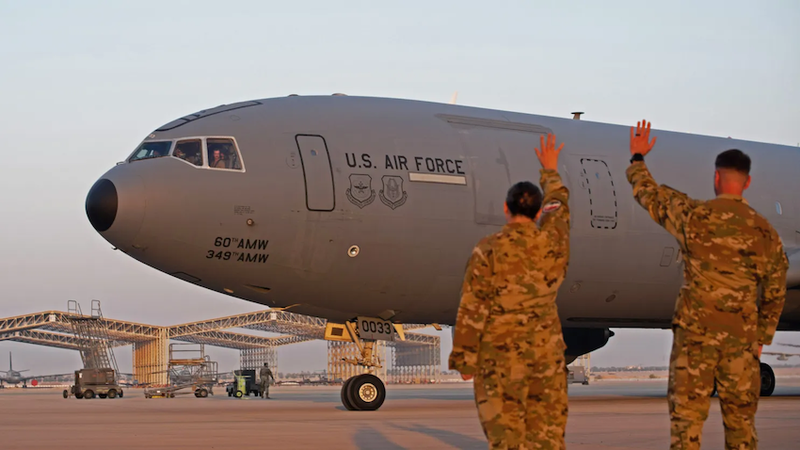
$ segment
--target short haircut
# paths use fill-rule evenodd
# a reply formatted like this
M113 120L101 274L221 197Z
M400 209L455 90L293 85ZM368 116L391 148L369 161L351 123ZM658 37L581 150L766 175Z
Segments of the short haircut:
M506 203L510 212L514 216L525 216L531 219L535 218L541 208L543 200L543 196L541 191L537 186L530 182L525 181L514 184L509 190L507 194Z
M734 170L745 175L749 175L751 164L751 158L739 149L730 149L719 154L716 159L715 164L716 169L727 169Z

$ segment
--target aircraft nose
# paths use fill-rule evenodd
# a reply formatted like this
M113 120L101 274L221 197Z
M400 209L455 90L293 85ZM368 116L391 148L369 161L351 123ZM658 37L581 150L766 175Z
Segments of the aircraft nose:
M113 224L117 214L118 202L118 197L116 188L113 182L104 178L97 181L92 187L87 195L86 204L86 213L89 220L97 232L106 232Z
M137 174L123 168L118 167L108 172L95 183L87 194L85 206L87 217L93 228L114 246L123 250L127 250L139 233L145 213L145 191L143 181Z

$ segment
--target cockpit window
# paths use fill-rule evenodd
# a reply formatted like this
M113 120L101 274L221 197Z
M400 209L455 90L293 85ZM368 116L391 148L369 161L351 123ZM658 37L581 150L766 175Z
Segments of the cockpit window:
M229 138L208 138L206 141L208 155L208 166L212 168L238 170L242 170L242 167L239 153L233 140Z
M202 157L202 143L201 139L189 139L178 141L173 152L173 156L186 161L196 166L202 166L203 162Z
M169 153L172 142L170 141L151 141L151 142L143 142L130 158L129 162L145 159L155 158L167 156Z

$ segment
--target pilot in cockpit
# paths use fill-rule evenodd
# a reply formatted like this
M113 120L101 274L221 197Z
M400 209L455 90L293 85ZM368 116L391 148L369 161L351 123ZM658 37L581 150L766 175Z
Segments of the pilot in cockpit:
M209 163L209 167L218 168L227 168L227 160L223 153L220 149L216 149L213 151L213 155Z

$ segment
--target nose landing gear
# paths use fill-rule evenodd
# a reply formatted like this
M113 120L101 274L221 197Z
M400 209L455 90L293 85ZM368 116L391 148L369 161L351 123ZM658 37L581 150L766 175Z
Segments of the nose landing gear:
M348 410L369 411L373 411L379 409L382 405L386 396L386 389L383 383L377 376L370 374L363 374L348 379L343 385L341 393L341 401Z
M358 347L360 356L356 358L342 358L345 362L357 366L365 367L371 372L375 369L382 367L380 357L374 352L376 340L393 340L396 333L401 340L405 340L402 327L383 319L358 317L356 321L351 321L344 324L328 324L325 335L325 339L352 342ZM344 382L340 395L342 403L348 411L373 411L379 409L385 401L386 395L386 388L382 380L370 372L349 378Z

